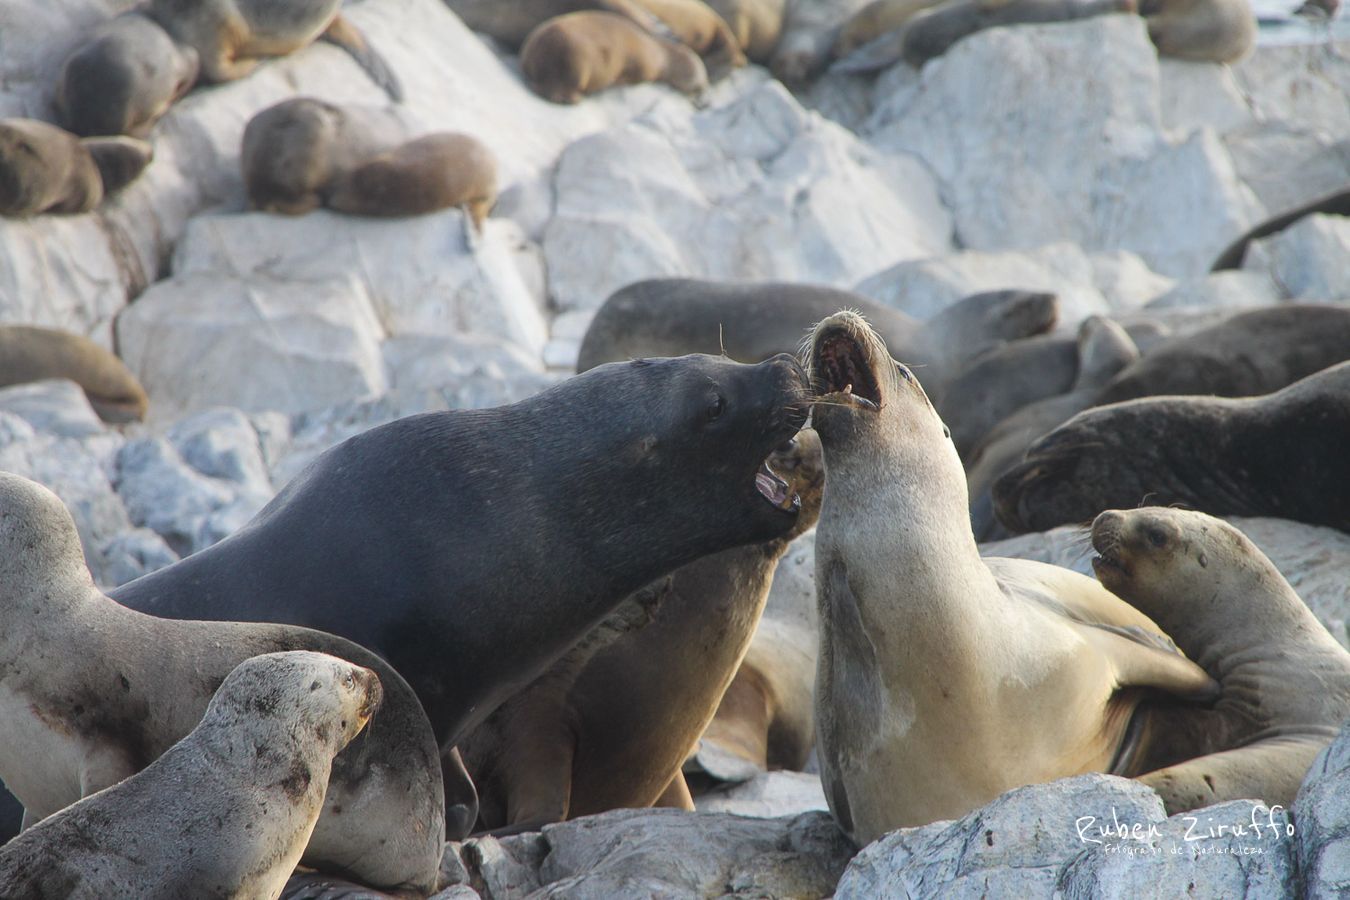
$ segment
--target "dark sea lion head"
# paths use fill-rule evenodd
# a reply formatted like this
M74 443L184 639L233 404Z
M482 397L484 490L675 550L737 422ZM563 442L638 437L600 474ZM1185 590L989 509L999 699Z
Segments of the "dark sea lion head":
M765 463L771 454L802 428L809 410L807 381L802 367L786 353L752 365L697 353L683 357L634 360L600 366L563 384L569 392L581 390L595 401L594 405L567 404L588 417L603 409L605 437L611 438L608 465L589 469L588 476L612 479L609 494L639 508L628 510L640 519L661 516L663 541L699 535L700 552L780 537L797 525L801 504L782 477Z

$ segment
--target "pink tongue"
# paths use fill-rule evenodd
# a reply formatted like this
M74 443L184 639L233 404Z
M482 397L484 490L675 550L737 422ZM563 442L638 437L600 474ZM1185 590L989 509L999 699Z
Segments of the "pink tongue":
M770 476L760 471L756 476L756 485L759 492L776 505L780 505L786 500L786 488Z

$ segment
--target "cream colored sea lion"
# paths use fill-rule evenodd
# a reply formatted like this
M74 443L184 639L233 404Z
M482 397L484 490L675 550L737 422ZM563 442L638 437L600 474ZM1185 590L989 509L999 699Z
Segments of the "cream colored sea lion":
M46 213L83 213L96 208L106 196L122 188L148 165L154 153L148 143L131 138L80 138L56 126L36 120L16 118L0 121L0 216L24 217Z
M1093 523L1094 569L1101 583L1166 628L1181 648L1218 681L1223 692L1212 710L1163 705L1149 718L1138 778L1159 792L1170 814L1249 797L1290 808L1315 756L1334 739L1350 715L1350 655L1327 631L1268 558L1238 528L1200 512L1153 507L1102 512Z
M661 81L686 94L699 94L709 86L704 62L693 51L681 44L653 36L623 17L604 12L577 12L551 19L529 35L521 51L521 68L530 87L545 98L557 103L577 103L585 96L612 86Z
M87 42L77 47L64 63L53 102L62 124L78 135L132 135L144 137L175 101L187 93L197 80L199 64L196 49L176 44L164 29L139 12L127 12L97 27Z
M720 15L730 28L749 60L758 63L767 63L777 46L783 29L786 0L708 0L708 5Z
M748 646L765 603L776 563L792 539L816 523L824 478L819 440L807 429L768 458L765 479L781 506L800 510L793 530L772 540L727 550L688 563L652 589L661 594L649 624L632 631L630 611L620 623L609 621L538 680L506 702L460 746L480 793L481 826L534 830L543 824L619 808L658 805L694 808L680 768L712 717Z
M747 59L739 42L724 19L702 0L635 0L644 8L661 20L678 40L695 51L703 60L710 78L720 78L734 68L745 66Z
M345 49L395 102L402 100L400 81L384 59L341 14L341 0L148 0L144 11L178 43L194 48L199 58L201 79L214 84L239 79L251 73L261 59L288 55L322 38Z
M338 175L325 204L333 210L364 216L413 216L457 206L464 207L476 227L481 228L497 198L496 157L482 142L468 135L455 133L437 133L420 137L376 156Z
M53 378L64 378L75 382L83 389L91 405L104 421L119 423L143 419L149 401L143 388L118 357L86 337L59 330L21 325L0 325L0 387Z
M360 732L382 702L381 684L374 672L327 654L296 651L260 655L243 661L226 676L195 727L145 769L54 814L0 849L0 897L33 900L103 900L148 897L278 898L311 837L323 806L334 756Z
M628 19L650 33L666 37L672 36L658 17L633 0L509 0L445 0L446 4L470 29L487 34L506 45L507 49L518 50L532 31L550 19L575 12L590 11L610 12Z
M381 658L349 641L325 633L286 625L164 620L127 609L105 596L93 585L73 519L59 499L46 488L16 475L0 472L0 622L0 722L0 778L24 805L26 827L147 767L195 727L222 680L245 658L285 650L309 650L335 655L376 672L386 695L379 727L338 755L334 762L322 813L304 852L304 864L384 889L427 893L434 888L445 835L445 795L439 749L421 705L411 687Z
M824 447L828 480L815 543L821 637L816 684L817 747L827 802L845 833L864 845L890 830L962 815L1014 787L1091 771L1119 771L1137 750L1132 720L1147 687L1196 700L1212 699L1219 688L1204 671L1181 655L1157 625L1089 577L1034 561L981 558L970 528L964 471L945 427L908 369L894 362L862 318L845 311L818 323L808 354L817 400L812 417Z
M1249 0L1139 0L1139 11L1146 19L1149 34L1160 55L1195 61L1226 63L1236 62L1247 54L1255 43L1257 24Z

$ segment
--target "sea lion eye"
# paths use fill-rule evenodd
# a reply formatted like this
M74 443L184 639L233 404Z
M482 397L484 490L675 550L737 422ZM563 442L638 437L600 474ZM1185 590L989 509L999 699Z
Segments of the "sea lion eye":
M707 413L709 421L713 421L721 416L725 408L725 398L721 395L717 393L714 397L708 408Z
M913 379L912 373L903 365L899 363L895 363L897 371L904 380L908 381L912 381Z
M348 673L345 677L343 682L345 687L351 690L355 690L355 681L352 674Z
M1167 542L1167 535L1160 529L1155 527L1151 527L1146 530L1146 535L1150 543L1157 548L1162 548L1166 546Z

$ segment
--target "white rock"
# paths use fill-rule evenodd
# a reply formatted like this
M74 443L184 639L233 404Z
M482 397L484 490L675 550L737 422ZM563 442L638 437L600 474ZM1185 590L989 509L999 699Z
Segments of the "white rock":
M386 386L379 346L383 334L366 290L354 277L329 277L307 282L287 282L263 275L235 279L209 274L197 274L159 282L118 318L118 337L124 360L152 397L149 417L160 420L213 406L230 405L249 412L269 410L297 412L383 391Z
M1342 40L1275 46L1258 46L1253 53L1233 67L1233 73L1258 119L1269 122L1287 122L1298 128L1313 127L1325 134L1350 137L1350 59L1346 56L1350 43Z
M176 422L165 434L186 463L202 475L232 484L238 490L238 499L245 509L253 507L246 517L250 517L270 499L274 492L260 438L251 421L241 410L230 408L215 408Z
M556 215L546 230L544 244L553 301L562 310L598 307L615 289L645 277L690 276L748 280L770 278L846 285L890 262L938 253L949 247L950 222L928 173L909 157L878 154L840 127L802 109L780 85L770 82L726 107L697 114L663 108L625 126L576 142L566 150L558 167Z
M1329 900L1343 896L1350 887L1350 728L1346 728L1315 761L1306 777L1295 804L1299 863L1304 895L1312 900Z
M1278 287L1267 273L1226 270L1200 277L1182 280L1171 290L1148 303L1149 309L1166 309L1188 307L1214 310L1227 308L1236 310L1276 304L1282 300Z
M1138 782L1095 773L1014 790L958 820L892 832L862 850L849 865L835 891L836 900L884 897L920 897L967 898L1016 897L1020 900L1055 897L1060 868L1093 845L1088 842L1097 836L1094 827L1120 822L1140 825L1161 824L1166 817L1158 794Z
M104 588L111 589L176 562L179 558L157 533L147 528L135 528L117 535L103 545L99 554L104 560L101 576L95 580Z
M57 379L17 385L0 389L0 409L14 414L22 418L38 431L55 436L78 439L102 434L107 430L89 403L82 389L76 383L63 379Z
M773 818L816 810L825 812L828 808L819 775L785 771L759 772L753 779L701 795L695 799L696 808L701 812L717 812L762 818Z
M933 169L953 210L958 240L967 248L985 250L1032 248L1063 239L1077 240L1086 250L1125 249L1139 253L1153 270L1171 276L1201 273L1229 239L1265 212L1233 171L1225 149L1212 130L1203 128L1172 144L1160 113L1158 61L1140 17L1105 16L1069 23L991 29L962 40L923 69L920 85L900 104L880 104L866 130L880 148L914 152Z
M1343 574L1350 569L1350 536L1338 530L1280 519L1232 517L1227 520L1245 534L1266 554L1337 640L1350 649L1350 586ZM984 556L1003 556L1037 560L1063 566L1090 576L1092 549L1083 528L1064 526L1042 533L1033 533L979 546Z
M1302 301L1343 302L1350 301L1350 217L1317 214L1305 217L1283 231L1255 242L1250 246L1243 266L1245 270L1268 271L1286 297Z
M232 505L238 496L227 482L204 476L188 465L167 440L151 437L128 442L118 455L117 490L133 523L154 530L181 557L210 545L224 536L210 521L222 509L234 525Z
M1090 259L1094 275L1093 282L1113 311L1124 311L1142 307L1169 290L1176 284L1175 280L1153 272L1140 257L1127 251L1106 251L1091 254Z
M1166 57L1159 57L1160 104L1163 125L1184 135L1197 127L1207 126L1222 135L1252 121L1252 115L1230 66L1220 64L1189 61Z
M1298 207L1311 200L1342 189L1350 182L1350 135L1330 136L1320 131L1317 123L1260 122L1253 123L1224 135L1223 139L1238 174L1272 215Z
M753 819L723 814L693 814L671 809L616 810L545 827L543 832L500 839L482 838L449 845L449 852L457 852L474 884L484 886L483 896L500 900L507 897L566 898L585 900L622 896L703 897L722 896L820 898L829 895L853 849L826 814L811 811L793 818Z

